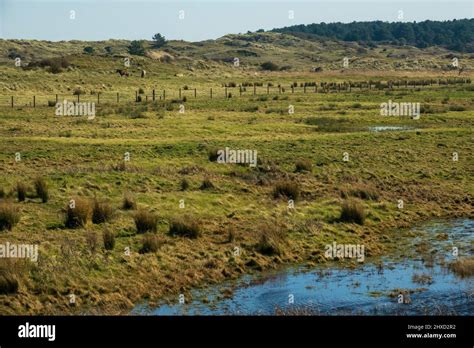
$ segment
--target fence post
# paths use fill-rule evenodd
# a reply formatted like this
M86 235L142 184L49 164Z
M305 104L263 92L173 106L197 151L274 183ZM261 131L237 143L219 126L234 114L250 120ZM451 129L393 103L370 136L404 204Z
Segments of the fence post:
M267 96L269 93L269 86L267 84Z
M179 99L181 99L181 88L179 88Z
M116 102L119 103L119 92L117 92L116 95Z
M15 97L11 96L11 106L13 109L14 105L14 98Z
M77 94L77 101L79 104L80 100L80 94Z
M135 102L138 102L138 91L135 91Z
M197 98L197 90L195 87L194 92L194 97Z
M56 101L56 105L58 102L58 94L55 95Z
M211 87L210 89L210 96L211 100L213 96L213 92Z
M291 88L293 94L294 92L294 87L292 83Z
M33 99L33 106L35 109L36 105L36 97L34 94Z
M242 96L242 87L240 84L239 89L239 95Z
M167 99L166 98L166 90L163 90L163 100Z
M225 87L225 96L226 100L228 95L227 94L227 87Z
M97 104L100 104L100 92L98 92L97 95Z
M153 103L155 100L155 89L153 89L152 93Z

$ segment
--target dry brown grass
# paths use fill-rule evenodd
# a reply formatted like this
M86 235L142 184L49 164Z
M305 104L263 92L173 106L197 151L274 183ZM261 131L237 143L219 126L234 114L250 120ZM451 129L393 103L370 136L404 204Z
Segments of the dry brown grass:
M454 273L461 277L461 278L474 276L474 258L464 258L459 260L458 260L450 264L449 267Z

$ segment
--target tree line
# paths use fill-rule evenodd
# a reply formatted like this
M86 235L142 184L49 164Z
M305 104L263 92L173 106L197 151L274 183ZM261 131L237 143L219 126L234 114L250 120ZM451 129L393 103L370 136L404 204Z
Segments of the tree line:
M306 25L297 25L281 28L273 29L273 32L288 33L309 39L328 38L346 41L354 41L372 44L377 43L385 43L397 45L410 45L422 48L433 46L441 46L453 50L464 52L474 52L474 19L459 19L461 20L439 21L434 21L428 20L421 22L388 22L378 21L343 23L317 23Z

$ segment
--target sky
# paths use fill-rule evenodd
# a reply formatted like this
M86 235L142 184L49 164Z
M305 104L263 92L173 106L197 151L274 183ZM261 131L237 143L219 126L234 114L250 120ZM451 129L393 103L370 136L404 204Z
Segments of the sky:
M217 38L230 33L243 33L260 29L269 30L275 28L300 24L381 20L390 22L401 21L446 20L468 18L474 18L474 0L325 0L205 0L61 0L0 0L0 39L32 39L56 41L70 40L149 39L156 33L160 33L168 39L182 39L188 41L199 41Z

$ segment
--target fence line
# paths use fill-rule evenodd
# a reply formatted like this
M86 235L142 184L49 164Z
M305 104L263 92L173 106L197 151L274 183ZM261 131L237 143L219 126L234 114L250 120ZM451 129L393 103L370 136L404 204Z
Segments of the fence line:
M401 89L420 88L431 86L439 86L459 84L470 84L472 80L463 78L455 78L453 79L438 79L383 81L336 82L304 83L294 83L288 86L268 84L264 87L263 83L245 84L237 85L233 83L222 87L222 97L226 99L234 97L238 93L239 97L249 96L292 93L290 94L325 93L337 93L367 90ZM198 96L213 99L214 91L212 87L207 90L200 91L196 88L180 88L171 94L165 89L161 90L153 89L147 94L142 90L136 90L134 95L116 92L100 92L92 94L84 94L78 93L70 94L38 95L24 96L20 95L0 96L0 106L7 106L16 107L29 106L34 108L40 105L54 107L61 99L76 102L95 102L99 105L102 103L139 102L148 102L165 101L176 96L180 100L191 98L198 99Z

